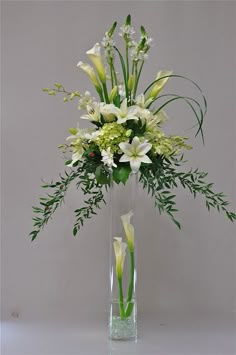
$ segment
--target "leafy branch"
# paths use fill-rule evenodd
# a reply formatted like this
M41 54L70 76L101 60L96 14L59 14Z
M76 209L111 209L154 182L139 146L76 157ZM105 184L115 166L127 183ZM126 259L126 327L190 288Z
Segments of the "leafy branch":
M213 183L210 183L204 180L209 173L199 171L199 169L192 170L192 169L187 172L178 172L175 167L180 165L180 161L174 160L171 161L166 159L161 165L153 170L143 169L140 176L140 181L145 189L155 198L155 204L161 213L163 212L167 213L174 223L181 229L181 226L174 216L175 212L177 212L175 199L176 195L171 192L172 188L177 188L180 184L185 189L187 188L194 197L195 198L197 194L203 195L205 199L205 203L208 210L215 208L220 212L224 212L229 220L232 222L236 219L236 213L229 211L227 207L230 203L226 200L226 196L222 192L216 193L213 189Z
M33 226L34 228L30 235L32 238L32 242L36 238L38 234L44 227L52 217L57 209L64 201L65 194L71 182L79 175L79 171L72 171L69 173L65 172L65 176L60 175L60 179L56 182L46 183L41 187L47 189L53 192L47 194L45 197L40 197L40 206L33 206L33 211L36 215L33 219Z

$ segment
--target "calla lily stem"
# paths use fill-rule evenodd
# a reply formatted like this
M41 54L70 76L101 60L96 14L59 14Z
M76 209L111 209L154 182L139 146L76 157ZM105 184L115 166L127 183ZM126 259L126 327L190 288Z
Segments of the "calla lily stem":
M125 313L126 317L129 317L131 315L133 308L133 302L131 302L132 300L133 295L134 279L134 270L135 266L134 257L134 251L130 251L130 281L128 291L127 300L127 304Z
M119 307L120 315L121 319L125 319L126 317L124 306L123 295L123 294L122 277L119 277L118 279L119 295Z

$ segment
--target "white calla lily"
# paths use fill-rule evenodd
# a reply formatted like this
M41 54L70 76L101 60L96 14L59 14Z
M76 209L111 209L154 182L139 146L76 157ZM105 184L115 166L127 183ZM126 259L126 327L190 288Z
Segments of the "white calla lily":
M133 215L132 209L131 211L126 214L121 216L121 218L125 232L127 240L128 247L131 252L133 252L134 248L134 227L130 222L131 218Z
M153 85L148 97L150 99L155 99L157 96L161 91L167 83L169 79L169 77L172 73L172 71L166 70L162 70L158 72L155 80L158 80L155 84ZM162 77L164 79L161 79Z
M124 264L126 253L127 244L124 242L122 242L122 238L114 238L115 240L113 243L115 256L116 260L116 274L118 279L121 279L123 272Z
M128 120L138 120L138 107L134 106L132 106L128 107L127 104L127 98L122 101L120 108L116 107L117 106L112 105L113 107L111 109L112 113L114 113L117 118L117 123L120 124L124 123Z
M106 73L102 58L101 53L101 48L98 42L91 49L86 52L86 53L94 65L97 71L99 77L102 83L105 83L106 81Z
M81 61L76 65L85 72L89 77L93 83L95 87L97 90L101 90L101 87L98 80L95 72L93 68L93 67L88 64L84 63Z
M132 143L127 143L123 142L119 144L120 149L121 149L124 154L121 157L119 161L122 162L130 162L130 165L133 173L135 173L139 170L141 163L148 163L146 164L152 163L151 159L145 154L151 149L152 145L146 141L142 142L141 143L138 137L134 137L132 141Z

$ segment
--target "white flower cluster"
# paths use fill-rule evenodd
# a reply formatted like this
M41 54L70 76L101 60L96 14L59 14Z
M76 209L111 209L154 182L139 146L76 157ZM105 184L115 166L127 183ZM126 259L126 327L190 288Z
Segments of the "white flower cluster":
M112 36L110 36L108 32L106 32L101 43L104 48L105 52L106 60L107 58L108 63L110 63L110 61L114 59L114 51L113 46L115 46L115 41L114 41Z

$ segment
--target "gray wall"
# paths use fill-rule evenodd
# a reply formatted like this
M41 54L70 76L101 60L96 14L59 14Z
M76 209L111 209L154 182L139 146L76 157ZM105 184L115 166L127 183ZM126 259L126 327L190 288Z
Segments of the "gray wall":
M192 165L209 171L209 179L215 181L215 189L226 192L236 210L235 187L235 29L235 2L135 2L7 1L2 3L2 168L2 215L3 219L2 238L2 319L9 319L15 311L23 319L85 319L104 318L107 304L108 286L108 206L104 207L98 215L87 224L76 239L72 236L73 210L79 205L83 195L72 187L67 196L66 203L33 244L27 236L31 228L31 206L37 203L37 198L40 194L41 177L47 179L56 178L64 168L64 160L56 146L64 142L68 127L75 126L80 117L75 104L63 104L59 98L49 97L39 90L57 81L62 82L66 88L83 90L92 88L87 79L75 66L79 60L87 61L85 51L102 38L106 29L116 18L121 24L127 14L131 13L136 27L143 23L154 38L156 43L144 72L143 86L153 78L159 68L173 69L175 73L183 74L196 80L204 90L207 96L209 108L205 123L206 146L202 146L200 139L194 140L193 131L185 131L195 123L191 113L180 104L173 105L169 112L171 124L168 129L181 134L189 134L194 148L188 155ZM197 312L216 311L230 312L235 311L235 226L216 212L208 214L200 197L193 201L186 191L180 190L178 194L179 216L183 223L183 229L180 233L165 215L159 216L153 207L153 201L143 193L139 196L143 218L137 228L143 237L139 239L138 283L139 311L146 315L160 310ZM189 93L189 87L173 81L168 90Z

